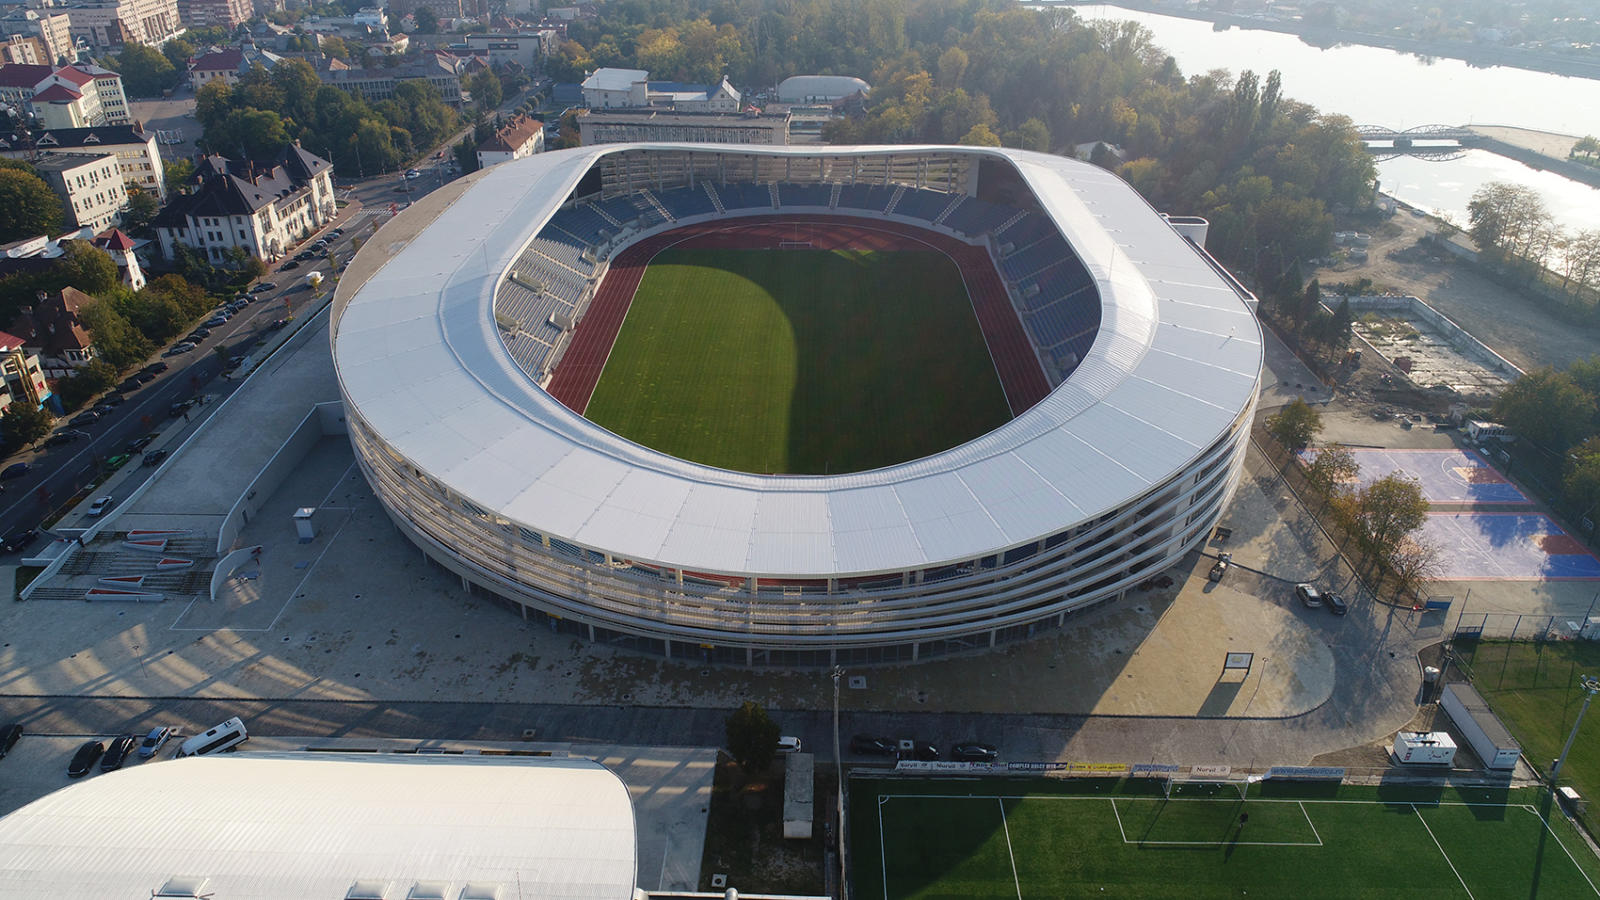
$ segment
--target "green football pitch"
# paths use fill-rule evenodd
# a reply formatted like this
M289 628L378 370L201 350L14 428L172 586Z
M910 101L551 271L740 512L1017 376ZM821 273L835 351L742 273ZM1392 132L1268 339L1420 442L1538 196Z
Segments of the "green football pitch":
M953 447L996 428L1012 417L959 271L945 255L924 251L704 250L671 249L657 256L646 271L584 415L625 438L678 457L722 468L757 473L822 474L867 470L915 459Z
M1184 786L1168 800L1161 782L1144 779L1047 781L851 779L851 895L862 900L917 898L1309 898L1600 898L1600 863L1540 789L1378 787L1258 784L1242 799L1235 787Z

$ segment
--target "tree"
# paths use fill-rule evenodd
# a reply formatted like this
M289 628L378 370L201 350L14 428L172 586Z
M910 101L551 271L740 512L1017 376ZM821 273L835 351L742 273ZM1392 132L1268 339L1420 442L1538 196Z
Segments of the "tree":
M1306 479L1326 498L1348 489L1349 485L1356 482L1359 472L1359 467L1352 453L1342 445L1334 444L1327 447L1319 448L1305 471Z
M1355 491L1355 525L1359 539L1364 547L1390 562L1392 552L1425 522L1429 506L1416 479L1402 472L1393 472Z
M1591 433L1596 413L1596 399L1577 384L1571 375L1547 367L1525 373L1501 392L1493 407L1493 416L1518 435L1555 452L1562 452Z
M173 63L158 50L143 44L128 42L119 54L108 60L109 66L122 76L125 91L129 97L156 97L176 84L179 74Z
M503 100L503 87L497 74L491 69L486 69L468 78L467 87L479 109L486 112L496 109Z
M105 361L96 359L80 368L70 377L62 380L57 384L56 393L66 411L70 412L82 407L89 399L107 390L116 383L117 371Z
M1005 146L1039 152L1049 152L1051 143L1049 130L1039 118L1030 118L1022 123L1018 128L1007 133L1005 137Z
M119 284L119 273L115 262L107 252L87 242L74 240L65 244L62 256L55 262L64 286L72 286L89 295L101 295Z
M1385 561L1395 579L1397 596L1409 594L1418 596L1425 585L1437 579L1442 569L1440 548L1432 542L1419 535L1410 535L1399 542L1397 546L1386 555Z
M14 401L5 407L4 415L0 417L0 437L8 448L18 450L26 447L48 434L51 429L54 418L48 411L23 401ZM774 743L777 736L774 730Z
M344 60L352 60L354 56L347 43L340 36L325 36L319 38L319 48L323 54L329 57Z
M128 206L123 215L122 229L131 232L137 232L144 228L155 216L159 211L159 203L154 193L145 190L136 185L128 184L127 188Z
M163 161L163 174L168 185L175 188L181 185L187 184L194 174L194 165L190 160L185 159Z
M1348 347L1352 334L1353 315L1348 297L1344 297L1336 308L1330 322L1324 343L1341 350Z
M961 138L959 143L964 146L978 146L997 147L1001 146L1001 142L988 125L980 122L969 129Z
M425 34L437 34L439 22L437 14L430 8L423 6L419 6L411 12L415 23L415 32Z
M1298 398L1266 419L1265 424L1267 431L1283 446L1290 449L1298 449L1309 445L1320 431L1322 424L1321 415L1302 399Z
M725 724L726 739L729 752L737 763L748 773L764 772L770 766L776 754L776 747L780 732L779 727L759 704L747 700L739 709L730 714Z
M12 168L0 169L0 243L38 236L58 234L62 228L63 215L60 199L41 178L30 172Z
M475 142L468 136L454 146L453 151L454 156L463 174L475 171L479 168Z
M1569 455L1563 479L1562 496L1573 511L1580 515L1589 515L1600 503L1600 437L1591 437L1573 449Z

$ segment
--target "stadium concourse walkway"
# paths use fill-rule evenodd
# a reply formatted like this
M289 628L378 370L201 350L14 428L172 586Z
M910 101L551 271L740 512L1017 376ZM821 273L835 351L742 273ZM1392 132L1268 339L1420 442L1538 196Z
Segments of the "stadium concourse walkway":
M653 235L625 248L615 259L547 388L560 403L581 414L585 411L646 269L656 255L666 248L779 249L784 245L808 245L810 249L883 251L916 249L919 244L947 254L960 268L977 317L1013 415L1019 415L1043 399L1051 389L1004 286L986 250L934 231L900 223L838 215L780 215L746 217L695 224Z

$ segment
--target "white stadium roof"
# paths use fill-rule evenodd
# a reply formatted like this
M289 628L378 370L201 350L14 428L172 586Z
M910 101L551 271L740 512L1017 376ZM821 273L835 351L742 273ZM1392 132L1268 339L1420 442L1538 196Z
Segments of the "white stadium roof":
M1016 150L936 147L776 147L632 144L599 146L537 155L487 170L349 298L334 336L335 361L346 401L391 449L471 502L541 533L637 561L695 571L812 578L914 569L976 559L1100 515L1155 487L1223 438L1255 398L1262 361L1262 332L1243 299L1131 187L1104 170L1070 159ZM967 154L1014 166L1094 277L1102 303L1100 335L1075 371L1043 401L994 432L943 453L891 467L839 476L764 476L721 470L676 459L627 441L572 413L529 380L504 347L492 313L494 290L516 257L594 164L609 153L649 151L840 157L926 153ZM392 252L379 239L362 252Z
M239 753L144 764L74 783L0 819L0 897L62 900L175 896L214 897L220 900L344 900L358 883L386 898L406 898L414 888L437 889L439 897L533 897L572 900L629 900L633 898L636 842L631 802L624 784L606 768L584 759L397 754ZM157 893L163 886L183 883L191 893Z

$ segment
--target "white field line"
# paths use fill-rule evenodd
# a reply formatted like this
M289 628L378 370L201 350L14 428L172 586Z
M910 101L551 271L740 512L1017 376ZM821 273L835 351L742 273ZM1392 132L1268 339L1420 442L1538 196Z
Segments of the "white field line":
M1004 808L1004 801L997 798L1008 848L1008 858L1011 864L1018 900L1022 900L1022 893L1020 887L1020 881L1017 871L1014 852L1011 841L1008 822Z
M1600 887L1596 886L1594 882L1556 833L1550 826L1549 822L1537 809L1530 805L1524 805L1523 808L1540 820L1546 830L1557 845L1561 847L1579 873L1595 892L1600 897Z
M1116 803L1115 798L1105 798L1110 804L1117 822L1121 836L1125 844L1130 843L1125 832Z
M1437 839L1415 805L1411 804L1413 812L1424 827L1449 866L1458 879L1470 900L1476 899L1462 877Z
M1317 842L1317 846L1323 846L1323 842L1321 838L1309 816L1308 812L1305 808L1304 804L1300 803L1299 805L1303 815L1305 816L1307 822L1310 827Z
M882 808L886 801L893 798L893 795L880 795L878 799L878 807L877 812L878 818L880 849L880 861L884 896L884 900L888 900L888 888L886 862L886 852L884 840L884 831L882 819Z
M1229 843L1240 846L1287 847L1320 847L1324 845L1318 835L1316 842L1290 842L1205 840L1197 841L1130 840L1126 834L1115 799L1107 798L1110 802L1124 843L1137 846L1221 846ZM1234 804L1231 800L1208 798L1192 798L1198 802L1215 802ZM1154 797L1141 797L1128 799L1154 800ZM1313 825L1311 831L1316 835L1316 830Z

